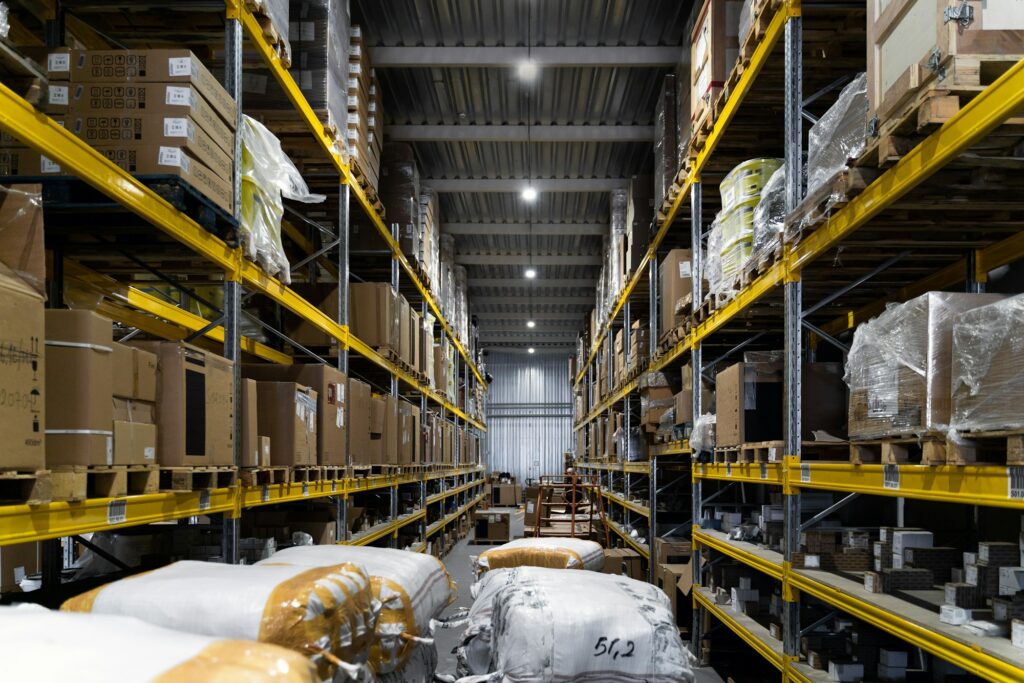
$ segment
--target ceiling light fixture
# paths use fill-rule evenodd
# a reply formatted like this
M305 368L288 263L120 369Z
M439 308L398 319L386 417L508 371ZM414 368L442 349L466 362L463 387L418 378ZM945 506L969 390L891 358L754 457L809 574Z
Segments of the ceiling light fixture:
M534 354L535 353L535 349L533 347L529 347L528 349L528 353L530 354Z
M526 81L532 81L537 77L539 70L537 63L528 57L527 59L519 63L517 69L517 73L520 79Z
M532 202L537 199L538 193L536 189L528 184L522 191L521 196L524 200L528 202Z
M536 322L532 320L528 320L526 324L528 328L532 328L531 329L536 327Z
M534 279L537 275L537 271L533 268L527 268L524 273L525 278L530 279Z

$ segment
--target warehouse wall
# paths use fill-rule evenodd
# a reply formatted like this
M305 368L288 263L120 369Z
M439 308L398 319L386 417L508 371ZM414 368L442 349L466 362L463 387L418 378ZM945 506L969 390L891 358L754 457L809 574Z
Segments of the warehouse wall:
M489 352L487 359L487 370L494 378L488 392L486 416L488 428L485 437L485 462L489 471L511 472L521 482L547 474L561 474L564 452L570 449L572 440L571 389L568 378L568 353L538 353L534 355L510 352Z

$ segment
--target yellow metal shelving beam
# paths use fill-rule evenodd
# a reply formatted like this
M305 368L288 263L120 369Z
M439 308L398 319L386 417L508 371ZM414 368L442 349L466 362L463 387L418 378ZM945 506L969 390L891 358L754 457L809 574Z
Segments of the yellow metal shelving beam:
M467 512L480 502L485 496L485 494L480 494L472 499L452 513L435 522L427 528L426 537L428 538L454 521Z
M610 529L644 558L650 561L650 552L648 548L640 544L634 539L618 523L611 520L605 520Z
M783 581L784 573L781 553L778 557L777 561L758 555L726 539L721 539L702 530L694 524L692 535L694 545L707 547L726 555L758 571L779 581Z
M693 590L694 601L696 605L704 608L774 666L781 672L785 671L787 657L782 650L782 643L771 638L769 631L751 618L745 615L731 613L715 603L708 591L702 587L694 585Z
M228 15L239 18L250 41L254 45L285 94L307 125L328 159L332 162L339 174L341 183L347 184L355 198L392 253L392 257L399 261L407 276L421 295L449 339L470 370L481 384L486 384L485 379L459 340L428 289L424 285L387 226L373 207L364 190L356 180L351 168L338 152L335 141L326 131L323 123L319 120L296 82L273 48L265 40L258 19L238 0L227 0Z
M387 536L396 535L399 529L424 517L426 513L425 509L418 512L402 516L388 523L380 528L366 533L348 541L348 545L366 545Z
M602 494L607 500L611 501L644 517L650 517L650 512L649 507L638 504L628 500L611 491L606 490L602 490Z
M783 484L784 463L700 463L693 466L693 478L708 479L775 485Z

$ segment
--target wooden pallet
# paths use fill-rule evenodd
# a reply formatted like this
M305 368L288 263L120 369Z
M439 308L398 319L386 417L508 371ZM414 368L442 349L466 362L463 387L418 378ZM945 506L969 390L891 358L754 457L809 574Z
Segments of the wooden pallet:
M844 168L805 198L795 210L785 218L785 239L787 243L794 244L804 236L827 222L829 217L843 208L847 203L858 195L881 174L877 169L862 167Z
M930 434L919 437L911 435L875 440L858 440L849 442L849 461L853 464L899 464L944 465L947 459L946 450L946 441L943 435Z
M291 57L290 50L287 40L287 36L282 36L278 28L274 26L265 8L265 3L260 0L245 0L245 6L254 16L261 29L262 34L267 43L272 46L286 69L291 67ZM282 29L287 32L288 26Z
M362 165L364 162L358 159L352 158L349 161L353 176L366 195L369 202L378 215L383 219L385 215L385 209L378 196L377 189L373 184L369 175L363 170Z
M154 465L122 465L120 466L64 466L53 469L51 474L54 500L71 501L79 501L91 498L107 498L154 493L159 490L159 468Z
M239 471L239 480L242 486L253 487L274 484L287 483L289 475L287 466L264 466L262 467L244 468Z
M2 470L0 474L0 503L7 504L16 504L39 505L49 503L52 499L52 482L50 472L46 470L25 471L9 470Z
M235 485L238 475L237 468L221 466L199 466L193 467L182 466L178 467L160 467L160 491L197 491L220 488L225 488Z
M288 470L289 483L310 483L320 481L323 476L323 471L321 467L317 466L290 466Z
M956 466L980 464L994 464L1010 466L1024 466L1024 430L1009 430L1005 431L969 432L960 434L958 439L947 440L947 464Z
M346 478L346 467L338 465L321 465L323 480L327 481L336 480L341 480Z

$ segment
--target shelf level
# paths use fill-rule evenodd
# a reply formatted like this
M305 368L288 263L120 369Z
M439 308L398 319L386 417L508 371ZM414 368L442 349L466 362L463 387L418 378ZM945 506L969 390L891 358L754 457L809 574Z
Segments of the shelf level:
M707 547L726 555L779 581L783 580L784 574L782 554L750 543L728 539L726 534L712 530L701 529L695 525L692 537L695 545Z
M639 553L645 559L650 560L650 552L648 546L639 543L629 535L629 533L619 524L611 520L606 520L608 527L633 549Z
M426 510L419 510L419 511L400 516L394 520L379 524L369 530L358 535L348 541L348 545L366 545L387 536L397 535L398 530L403 527L420 519L424 518L426 514Z
M760 483L780 486L783 482L784 467L783 463L700 463L694 465L692 470L694 478L744 482L745 483Z
M771 637L770 631L752 618L744 614L735 612L715 603L713 593L706 587L693 586L695 604L704 608L745 642L781 672L785 670L788 657L784 654L782 642Z
M613 502L642 516L649 518L650 514L649 507L630 501L620 496L615 492L603 489L602 494L606 499Z

